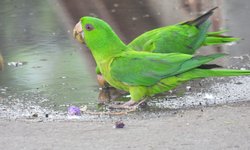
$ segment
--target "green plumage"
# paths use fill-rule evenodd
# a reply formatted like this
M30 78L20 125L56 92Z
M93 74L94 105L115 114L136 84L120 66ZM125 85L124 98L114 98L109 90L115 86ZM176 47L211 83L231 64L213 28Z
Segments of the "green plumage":
M188 54L176 53L165 53L167 54L160 53L140 52L136 51L130 47L125 45L113 31L111 27L105 22L99 19L90 17L81 17L81 22L84 34L84 38L87 45L90 49L103 76L107 82L116 88L124 90L129 92L133 101L139 101L146 96L151 96L174 88L184 82L194 79L215 76L227 76L250 75L250 71L230 70L220 70L198 69L198 67L215 59L223 56L226 54L214 54L206 56L193 56Z
M155 53L177 53L194 54L196 50L202 46L214 45L227 43L232 42L239 40L239 38L235 38L228 36L220 35L226 31L208 32L208 29L211 23L207 19L213 14L213 10L217 8L217 6L206 13L196 19L173 25L160 28L146 32L139 36L127 45L131 48L138 51L147 51Z
M213 10L217 8L216 7L199 17L193 20L188 21L174 25L158 28L144 33L136 38L127 45L130 48L137 51L143 51L155 53L175 53L194 54L199 47L204 46L208 46L222 44L232 42L239 40L239 38L235 38L227 36L220 35L226 31L208 32L208 29L211 23L207 19L213 14ZM97 67L96 72L101 73Z

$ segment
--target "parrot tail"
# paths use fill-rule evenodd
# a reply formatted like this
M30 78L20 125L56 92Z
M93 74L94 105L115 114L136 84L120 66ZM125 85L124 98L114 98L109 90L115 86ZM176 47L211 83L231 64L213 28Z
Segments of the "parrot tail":
M215 69L195 69L182 73L178 75L163 79L157 84L153 86L152 87L149 91L150 95L154 95L155 94L160 93L163 91L167 91L172 89L179 85L183 84L182 83L190 80L203 78L210 77L214 77L233 76L237 76L250 75L250 70L237 70Z
M186 73L182 74L181 73L181 77L182 75L186 76L184 78L189 80L191 79L200 78L211 77L215 77L232 76L239 76L250 75L250 70L239 70L223 69L194 69Z
M181 24L195 25L193 26L195 26L199 28L199 27L203 25L203 23L207 21L208 18L212 15L214 10L218 8L219 7L215 7L209 10L209 11L197 18L189 21L187 21Z
M227 32L225 31L218 31L216 32L210 32L206 34L206 38L204 42L203 43L204 46L215 45L222 44L226 43L235 42L239 40L240 40L240 38L236 38L231 36L225 36L220 34Z

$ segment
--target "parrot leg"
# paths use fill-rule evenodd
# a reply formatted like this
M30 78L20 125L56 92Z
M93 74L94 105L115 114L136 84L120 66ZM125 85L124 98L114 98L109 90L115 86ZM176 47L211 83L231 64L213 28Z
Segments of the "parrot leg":
M110 87L110 86L106 81L101 74L97 74L97 81L99 85L100 88L105 88L103 89Z
M114 105L109 108L122 109L130 109L135 110L143 103L144 103L145 100L142 98L146 98L145 97L147 90L145 87L141 86L134 86L129 88L129 92L131 96L131 100L121 105Z

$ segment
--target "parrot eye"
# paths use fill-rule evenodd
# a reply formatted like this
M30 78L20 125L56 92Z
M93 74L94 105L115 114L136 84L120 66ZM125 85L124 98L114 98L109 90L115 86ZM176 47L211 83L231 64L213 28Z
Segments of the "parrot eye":
M85 26L86 30L90 31L94 29L94 27L90 24L86 24Z

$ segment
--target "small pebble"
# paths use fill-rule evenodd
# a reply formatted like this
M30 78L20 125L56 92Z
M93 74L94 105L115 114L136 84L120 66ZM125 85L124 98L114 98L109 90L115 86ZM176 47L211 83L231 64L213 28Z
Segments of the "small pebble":
M236 82L235 84L239 85L244 83L240 82Z
M191 91L191 86L186 86L186 90L189 91Z
M116 121L118 122L115 122L114 128L124 128L125 124L121 121Z
M36 118L37 116L38 118L38 113L37 115L36 113L31 116Z

